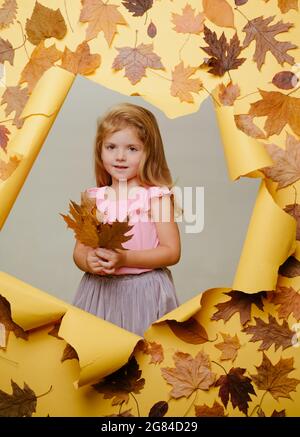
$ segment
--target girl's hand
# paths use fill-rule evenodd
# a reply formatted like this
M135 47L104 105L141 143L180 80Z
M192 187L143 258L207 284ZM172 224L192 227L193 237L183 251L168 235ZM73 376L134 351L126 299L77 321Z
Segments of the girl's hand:
M123 250L118 249L114 250L102 248L97 248L95 251L99 258L98 260L100 266L106 269L114 269L114 270L119 267L121 267L125 265L125 251Z
M87 254L86 261L87 268L89 273L103 275L109 274L113 274L115 270L115 268L110 268L106 266L101 265L99 261L99 258L96 252L99 249L95 249L91 248L88 252Z

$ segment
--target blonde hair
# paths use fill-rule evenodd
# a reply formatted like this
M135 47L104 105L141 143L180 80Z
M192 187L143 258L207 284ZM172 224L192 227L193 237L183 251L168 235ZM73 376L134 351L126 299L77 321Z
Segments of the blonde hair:
M105 170L101 156L103 142L106 136L114 133L128 126L134 128L140 140L144 146L144 152L138 169L137 176L142 187L153 186L166 186L171 190L174 185L170 171L168 167L164 151L163 143L157 121L152 112L141 106L127 102L112 106L102 117L97 118L97 131L94 143L94 168L97 187L111 185L112 181L111 175ZM171 197L176 217L177 211L180 215L183 211L174 200L174 192Z

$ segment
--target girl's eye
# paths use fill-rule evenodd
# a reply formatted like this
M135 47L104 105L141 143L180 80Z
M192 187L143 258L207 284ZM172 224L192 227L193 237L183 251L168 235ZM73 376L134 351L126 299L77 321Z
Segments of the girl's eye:
M130 147L130 150L132 150L136 151L137 149L134 147Z

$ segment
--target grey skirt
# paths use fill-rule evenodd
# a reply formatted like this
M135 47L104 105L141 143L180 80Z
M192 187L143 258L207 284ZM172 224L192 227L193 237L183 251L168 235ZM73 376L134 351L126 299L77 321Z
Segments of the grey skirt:
M147 329L152 323L179 306L179 301L177 296L171 271L167 267L163 267L138 274L108 275L98 275L85 272L80 282L72 303L75 306L104 319L138 335L142 336Z

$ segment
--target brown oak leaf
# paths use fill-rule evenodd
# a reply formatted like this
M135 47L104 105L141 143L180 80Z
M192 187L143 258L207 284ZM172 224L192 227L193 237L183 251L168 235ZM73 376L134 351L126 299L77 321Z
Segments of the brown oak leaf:
M190 344L199 344L204 343L208 341L208 335L204 327L198 323L198 322L195 318L191 317L186 321L182 322L178 322L174 320L167 320L168 325L175 335L183 341Z
M287 186L291 184L300 179L300 142L292 135L287 132L286 135L286 149L284 150L274 144L264 144L264 146L274 162L273 166L269 166L261 169L262 172L269 178L276 182L278 182L277 189L278 190Z
M149 67L149 68L162 69L164 68L159 56L153 52L153 44L145 44L141 43L136 47L132 48L130 47L126 47L116 48L119 52L119 53L114 60L112 66L116 70L120 70L125 68L125 74L124 76L128 78L130 82L134 85L141 80L143 76L146 76L146 68Z
M175 25L174 30L180 33L184 33L197 34L203 31L203 23L205 19L205 15L202 12L196 15L195 14L195 10L188 4L186 4L182 11L182 15L174 13L172 13L172 21Z
M79 360L78 354L77 353L75 349L69 344L67 344L63 352L62 359L61 357L61 362L63 362L67 360L70 360L75 359Z
M12 44L7 40L5 41L4 39L0 37L0 63L4 64L5 61L7 61L12 65L13 65L14 57L14 52L15 54Z
M200 406L201 405L195 405L195 416L198 417L224 417L225 415L224 407L217 402L215 400L214 403L212 407L209 407L209 406L205 404Z
M193 97L191 92L198 93L202 89L203 85L202 81L198 78L192 79L189 77L197 71L197 67L184 67L183 60L177 65L175 66L172 72L172 83L170 91L172 96L179 98L181 102L193 103L194 101Z
M7 136L11 133L4 125L0 125L0 147L5 153L7 150L7 146L9 137Z
M0 417L31 417L36 410L37 399L36 395L32 389L24 382L24 388L19 387L18 384L11 380L12 394L9 394L1 390L0 391Z
M221 333L222 336L224 341L221 343L216 344L215 347L219 349L222 353L220 359L223 360L229 360L234 361L241 346L238 338L236 333L234 337L230 336L230 335L225 333Z
M266 293L264 291L253 294L248 294L237 290L233 290L229 292L223 294L231 296L231 299L223 303L215 305L219 310L212 316L211 320L218 320L222 319L226 322L237 312L239 312L241 325L245 325L251 318L251 308L252 304L256 305L260 310L263 310L263 305L262 298L266 297Z
M27 19L25 29L28 36L28 40L34 45L38 45L42 40L53 37L57 39L63 39L67 32L67 27L64 19L59 9L55 10L49 8L43 5L36 1L34 9L31 18Z
M75 74L87 75L91 74L100 66L101 58L100 54L91 54L89 44L85 41L78 46L75 52L70 51L66 46L62 58L62 62L60 67L69 71Z
M266 91L259 89L258 90L263 98L255 102L251 103L251 107L248 113L253 116L256 117L266 116L267 118L264 125L264 129L268 137L272 135L279 135L286 124L288 123L293 131L299 136L300 134L300 99L295 97L289 96L277 91Z
M292 287L279 286L275 292L273 292L271 299L275 305L280 305L278 312L279 318L287 319L291 313L298 322L300 319L300 293L294 290L294 288Z
M220 376L215 385L220 387L219 391L219 395L225 407L227 407L230 394L230 399L234 409L235 408L238 407L240 411L247 415L248 409L248 402L251 401L249 394L253 394L256 395L255 391L251 383L251 378L244 376L245 369L239 368L231 368L229 372L225 375Z
M283 350L291 346L292 346L292 339L294 332L289 329L289 326L286 320L284 320L281 326L272 315L269 315L268 323L264 322L262 319L255 317L254 318L256 325L250 326L245 327L242 331L253 335L250 340L251 342L262 341L262 343L259 348L258 351L267 350L273 343L275 347L275 352L282 345Z
M300 276L300 263L295 257L291 256L280 266L280 267L278 271L279 274L283 276L291 278L295 277Z
M111 45L114 36L117 32L117 24L121 24L125 25L128 24L118 9L120 5L107 4L107 2L102 2L102 0L81 0L82 5L82 9L80 14L79 21L84 23L88 21L88 27L86 31L86 40L88 41L97 37L98 33L102 30L106 40L109 46Z
M122 2L122 3L128 11L133 13L132 15L135 17L143 16L145 12L152 8L153 4L153 0L126 0Z
M190 354L178 351L173 356L175 364L175 368L161 368L162 375L168 384L172 385L173 387L170 393L171 396L176 399L183 396L188 397L197 389L208 390L211 385L215 382L215 374L211 370L211 364L208 355L200 350L194 359Z
M18 6L16 0L5 0L0 9L0 30L1 30L7 27L11 24L12 24L16 16Z
M6 103L5 113L7 117L11 112L15 111L15 115L13 123L20 129L23 125L24 119L19 118L28 100L29 96L29 91L27 87L21 89L19 85L15 86L11 86L7 87L2 95L1 105Z
M54 63L60 59L62 54L59 50L57 50L54 44L47 48L44 45L44 41L41 41L32 53L29 62L25 66L21 73L21 77L18 83L28 82L28 87L29 93L31 93L36 84L41 77L44 73L46 71L54 65Z
M280 33L288 31L293 25L293 23L283 23L281 19L277 24L269 25L275 19L275 15L265 18L262 16L249 20L242 30L246 35L243 44L243 48L248 47L251 42L255 40L256 44L255 52L253 57L253 61L256 62L259 70L265 61L266 54L269 50L282 66L285 61L291 65L295 64L294 57L286 53L289 49L297 48L297 45L290 43L292 42L279 41L275 39L275 36Z
M246 58L238 58L239 54L240 55L242 48L236 32L231 39L229 44L227 41L224 32L223 32L219 40L215 32L212 32L209 28L204 25L204 41L210 46L206 47L201 47L205 52L211 56L209 60L209 65L211 68L207 71L210 73L219 76L223 76L226 72L231 70L236 69L245 62Z
M257 126L254 124L253 119L254 117L248 114L235 114L234 116L234 120L237 127L248 136L259 139L265 139L266 137L265 133Z
M272 395L274 399L278 401L279 397L291 399L290 394L291 391L296 391L296 387L300 382L300 380L294 378L290 378L287 376L290 372L294 370L293 364L294 358L292 357L285 359L280 358L277 364L273 365L269 359L263 351L263 358L262 362L260 366L255 366L257 370L257 375L251 375L254 382L258 389L268 391Z
M16 156L11 156L13 157L10 157L8 162L7 163L4 161L0 159L0 180L5 180L9 178L9 177L14 171L18 166L21 160L20 157Z
M127 403L129 399L129 393L139 394L144 387L145 379L140 377L142 373L136 360L134 356L132 356L127 363L115 372L110 375L106 376L103 380L91 386L99 393L103 393L105 399L113 398L112 405L122 404L123 402Z
M218 97L221 103L226 106L232 106L237 98L240 94L240 88L238 84L233 84L231 80L226 86L223 83L219 84L219 88Z
M23 339L26 340L28 339L28 335L26 331L12 320L11 313L11 307L9 302L4 296L0 295L0 323L4 325L6 333L7 338L10 332L14 332L15 336Z

